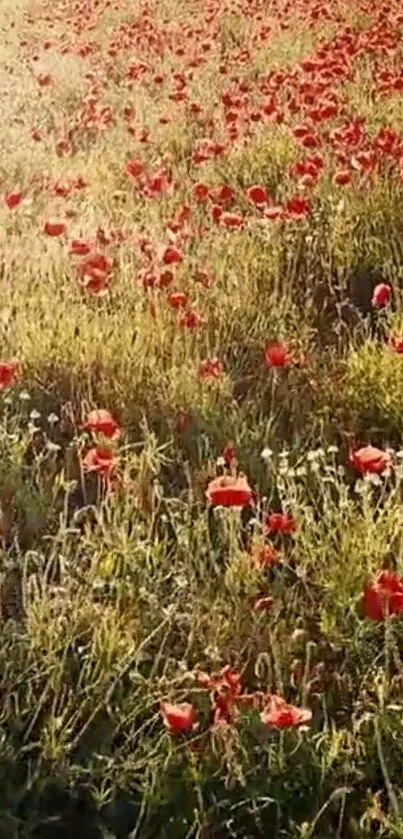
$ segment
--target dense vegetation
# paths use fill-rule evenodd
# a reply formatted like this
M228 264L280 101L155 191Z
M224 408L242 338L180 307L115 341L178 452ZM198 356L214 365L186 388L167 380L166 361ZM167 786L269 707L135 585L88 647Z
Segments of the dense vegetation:
M403 284L403 11L398 0L271 0L52 0L1 0L0 86L3 117L0 133L0 536L1 540L0 707L0 839L305 839L403 837L403 506Z

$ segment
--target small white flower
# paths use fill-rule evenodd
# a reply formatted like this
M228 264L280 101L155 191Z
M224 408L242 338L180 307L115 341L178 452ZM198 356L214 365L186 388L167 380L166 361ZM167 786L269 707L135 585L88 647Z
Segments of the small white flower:
M217 458L216 465L220 467L224 467L225 465L225 461L224 457L221 456Z
M57 423L58 421L59 423L59 418L55 413L51 413L50 415L49 413L48 419L47 417L49 424L51 424L52 425Z
M331 445L327 447L327 453L330 454L337 454L339 450L339 447L335 445Z
M41 414L35 409L33 409L30 413L30 419L34 421L40 418Z
M273 454L273 450L268 447L265 447L261 452L261 458L265 461L266 461L270 460Z
M19 399L22 401L30 401L31 397L29 393L26 391L22 391L19 396Z

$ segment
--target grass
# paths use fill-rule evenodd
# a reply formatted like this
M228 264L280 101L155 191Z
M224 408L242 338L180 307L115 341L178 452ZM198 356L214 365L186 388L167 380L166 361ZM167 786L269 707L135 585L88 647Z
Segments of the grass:
M403 836L402 736L403 632L399 614L371 620L364 591L382 570L403 574L401 351L402 205L401 73L403 16L397 2L245 2L55 2L3 0L0 11L0 86L4 116L0 130L0 575L0 839L284 839L398 839ZM206 489L220 475L235 482L243 472L254 495L242 508L208 503ZM391 465L360 476L352 464L351 451L368 443L392 454ZM306 712L303 725L265 723L273 695ZM93 410L109 410L122 432L112 440L82 427ZM169 731L163 703L194 708L186 732ZM80 266L94 253L110 260L109 269L96 274L99 296L80 274ZM115 461L109 480L87 465L96 448ZM265 521L274 512L293 516L293 532L267 532ZM373 288L383 281L392 287L392 301L380 309L372 304ZM267 364L266 351L275 344L284 348L290 363L274 369ZM254 184L268 189L267 207L253 206L246 191ZM64 225L59 236L46 235L45 224L56 220ZM75 239L88 243L89 255L71 253ZM145 172L130 177L127 162L139 161ZM234 190L227 203L219 197L222 185ZM165 249L178 248L178 262L170 263ZM181 292L183 308L175 308L172 292Z

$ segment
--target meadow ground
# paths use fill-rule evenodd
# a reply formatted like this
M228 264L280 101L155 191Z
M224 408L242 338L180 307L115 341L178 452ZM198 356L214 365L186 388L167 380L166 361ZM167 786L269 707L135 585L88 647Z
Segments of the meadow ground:
M0 447L0 839L309 839L403 838L403 308L403 11L399 0L149 0L2 0L0 7Z

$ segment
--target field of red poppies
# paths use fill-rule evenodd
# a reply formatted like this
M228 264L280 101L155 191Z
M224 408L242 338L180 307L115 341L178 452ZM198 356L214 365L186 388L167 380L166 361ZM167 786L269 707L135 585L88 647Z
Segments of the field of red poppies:
M387 839L403 838L403 9L399 0L51 0L2 0L0 8L0 283L0 839Z

